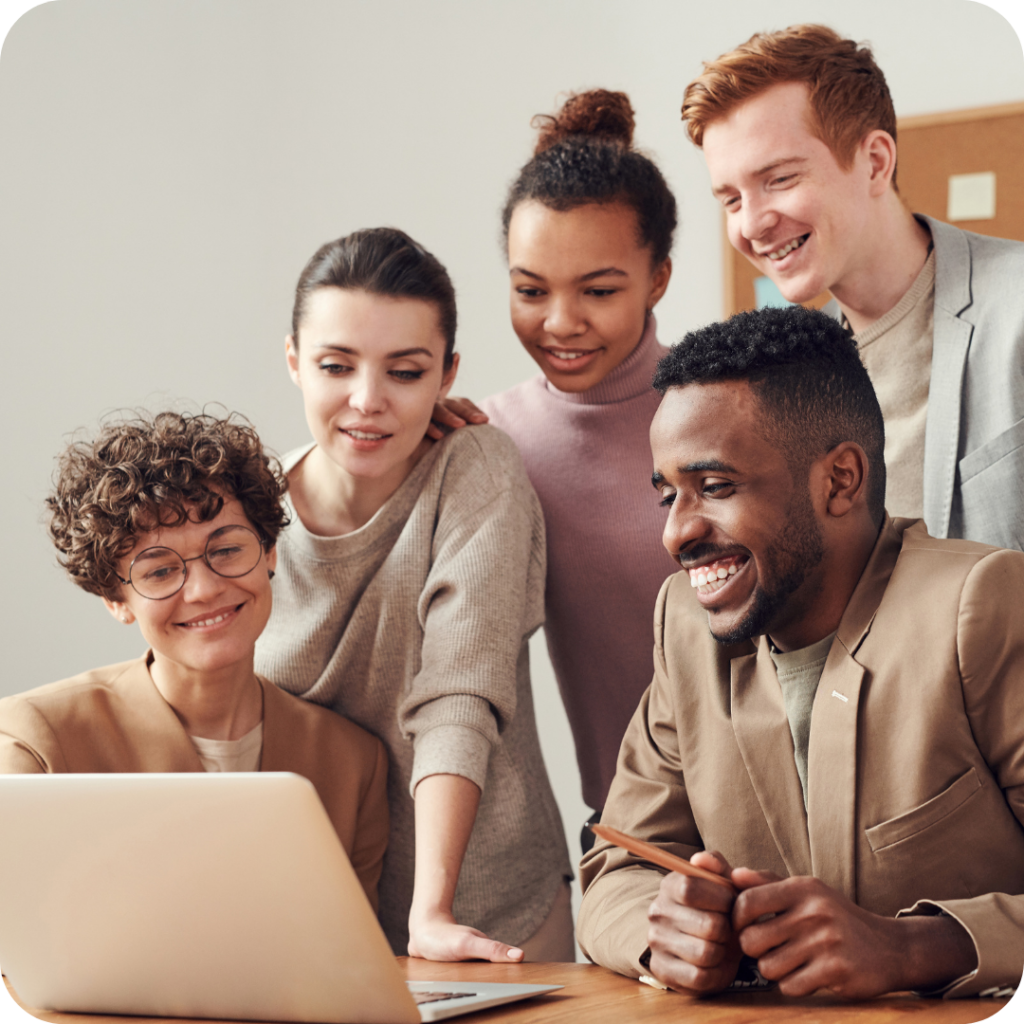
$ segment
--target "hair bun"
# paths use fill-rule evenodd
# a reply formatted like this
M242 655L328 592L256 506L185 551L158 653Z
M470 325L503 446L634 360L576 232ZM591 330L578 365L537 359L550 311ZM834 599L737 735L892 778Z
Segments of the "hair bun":
M580 135L601 138L619 142L626 148L631 147L635 124L634 112L628 97L625 93L599 89L576 94L570 94L556 115L537 115L531 122L531 126L539 130L539 138L534 151L535 155L547 150L569 136Z

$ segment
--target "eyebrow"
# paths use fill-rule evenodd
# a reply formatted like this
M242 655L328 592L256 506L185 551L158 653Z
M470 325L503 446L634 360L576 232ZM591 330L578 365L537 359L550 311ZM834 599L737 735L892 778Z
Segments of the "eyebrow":
M779 159L772 162L757 169L752 173L751 177L761 177L775 170L781 166L789 164L805 164L809 159L805 157L792 156ZM712 195L717 196L731 190L734 186L726 184L712 189Z
M679 471L684 474L698 472L718 472L735 474L739 472L736 468L716 459L705 459L679 467ZM656 469L652 474L651 479L652 486L656 489L662 484L666 482L664 475Z
M406 349L398 350L387 354L385 358L393 360L414 355L423 355L429 358L433 358L434 354L428 349L421 347L414 347ZM355 356L361 355L359 351L347 346L328 344L316 346L318 351L330 351L339 352Z
M581 276L578 280L585 281L605 276L614 276L629 277L628 272L614 266L610 266L595 270ZM516 266L510 268L510 274L514 273L518 273L536 280L542 280L541 276L524 268Z

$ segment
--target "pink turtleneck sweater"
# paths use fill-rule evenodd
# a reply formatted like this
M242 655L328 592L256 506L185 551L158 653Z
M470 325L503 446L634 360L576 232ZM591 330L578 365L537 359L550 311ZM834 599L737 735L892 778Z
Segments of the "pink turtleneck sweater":
M546 640L575 741L585 803L596 809L603 807L626 726L653 674L653 616L657 593L674 564L660 542L667 516L651 483L652 461L648 428L661 399L650 383L657 362L667 351L658 344L652 315L636 350L618 367L589 391L576 394L558 391L542 374L481 403L492 423L510 435L518 447L543 508L547 533Z

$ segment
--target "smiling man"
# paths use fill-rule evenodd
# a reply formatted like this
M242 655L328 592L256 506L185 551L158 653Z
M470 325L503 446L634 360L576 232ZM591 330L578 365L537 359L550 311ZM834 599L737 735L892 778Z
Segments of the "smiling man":
M800 25L778 32L760 34L709 64L684 92L683 115L691 140L704 151L713 191L725 209L729 241L792 302L804 302L829 289L835 299L826 310L847 322L854 332L884 413L889 476L886 504L891 514L924 518L932 535L967 538L1010 547L1024 547L1024 503L1020 499L1024 460L1024 244L972 234L908 211L897 190L896 116L886 82L869 49L818 25Z
M850 333L826 314L797 306L746 313L687 335L660 363L653 384L664 396L651 429L655 486L668 510L663 545L683 569L662 587L655 622L655 676L627 731L602 821L728 877L735 888L659 870L600 840L580 865L585 892L579 923L579 942L593 960L627 975L651 974L672 988L708 993L767 979L794 996L825 988L854 999L907 988L964 997L1018 984L1024 964L1024 583L1024 554L965 541L932 539L921 522L886 516L882 414Z

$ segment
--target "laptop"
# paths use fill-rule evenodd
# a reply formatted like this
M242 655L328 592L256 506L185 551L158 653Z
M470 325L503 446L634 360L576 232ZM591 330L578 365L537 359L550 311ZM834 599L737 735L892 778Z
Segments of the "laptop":
M552 991L562 986L415 982L407 984L311 782L291 773L0 775L0 965L22 1002L36 1009L110 1014L353 1024L420 1024Z

